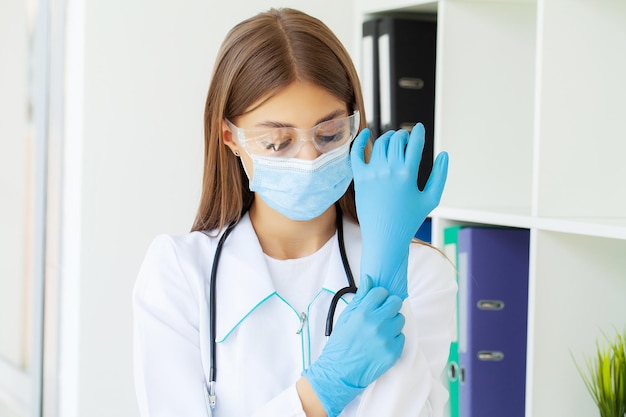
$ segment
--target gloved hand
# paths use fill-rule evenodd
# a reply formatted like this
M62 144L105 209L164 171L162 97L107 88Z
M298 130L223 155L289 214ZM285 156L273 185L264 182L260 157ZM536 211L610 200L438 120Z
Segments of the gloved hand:
M424 126L419 122L412 130L410 135L404 130L387 132L375 141L369 163L364 162L364 150L370 135L369 129L365 129L356 137L351 150L351 161L354 177L355 193L357 214L361 228L363 243L361 257L361 276L366 274L374 278L374 285L386 287L390 293L397 295L404 299L408 296L407 289L407 277L409 245L416 232L429 214L439 203L447 177L448 157L446 152L440 153L434 162L432 172L422 192L417 187L418 170L424 145Z
M335 417L364 389L392 366L401 355L405 339L401 332L406 318L399 312L403 302L399 297L391 295L382 287L373 287L371 278L366 276L361 281L359 289L353 299L339 317L332 333L319 358L303 373L315 391L329 417Z

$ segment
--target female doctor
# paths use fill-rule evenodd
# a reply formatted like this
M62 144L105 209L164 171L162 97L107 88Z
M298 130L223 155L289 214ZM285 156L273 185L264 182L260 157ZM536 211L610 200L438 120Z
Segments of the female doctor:
M448 394L439 380L450 348L455 290L454 269L438 251L426 244L410 243L416 230L439 201L446 179L447 155L439 155L424 191L418 190L416 182L425 129L419 123L410 131L387 132L372 144L364 122L363 101L356 72L345 49L327 27L317 19L292 9L273 9L238 24L228 33L217 58L205 108L205 159L202 198L191 234L157 237L148 250L134 289L135 381L142 417L345 416L441 416Z

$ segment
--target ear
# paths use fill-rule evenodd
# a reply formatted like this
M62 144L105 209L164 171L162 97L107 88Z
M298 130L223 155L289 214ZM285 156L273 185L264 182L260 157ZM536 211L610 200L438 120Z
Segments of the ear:
M222 120L222 137L225 145L229 147L233 153L237 156L241 155L240 147L233 138L233 133L228 125L226 121Z

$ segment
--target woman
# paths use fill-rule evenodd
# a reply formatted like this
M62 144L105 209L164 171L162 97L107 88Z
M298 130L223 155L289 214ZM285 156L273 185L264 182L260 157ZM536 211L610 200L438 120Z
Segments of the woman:
M396 416L441 415L448 394L439 379L446 362L452 331L455 286L453 269L439 252L425 244L410 244L415 231L439 201L447 172L446 154L437 157L429 182L421 193L416 184L424 128L419 124L410 132L389 132L377 139L367 162L369 132L364 127L363 101L356 72L345 49L327 27L317 19L288 8L260 14L237 25L228 34L219 53L207 97L205 112L205 162L202 198L191 234L155 238L143 263L134 291L136 389L142 416ZM334 295L339 292L334 321L325 336L327 313Z

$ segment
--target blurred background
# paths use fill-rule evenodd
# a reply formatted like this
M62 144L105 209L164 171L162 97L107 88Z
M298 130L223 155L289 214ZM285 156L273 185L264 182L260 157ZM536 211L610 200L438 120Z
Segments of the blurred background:
M228 30L236 23L270 7L296 7L324 20L352 52L359 35L352 2L322 0L314 2L296 1L132 0L0 0L0 417L137 416L132 376L132 326L131 293L136 275L150 241L159 233L185 233L191 228L200 194L202 170L204 101L217 50Z

